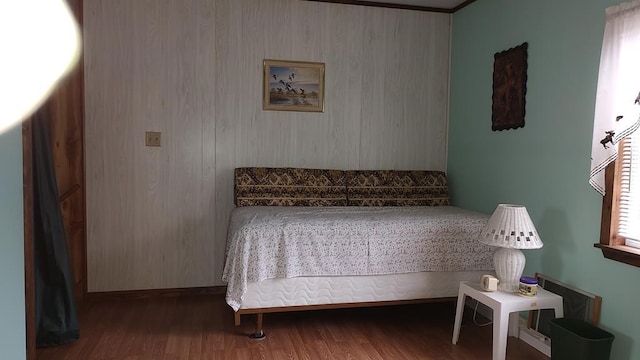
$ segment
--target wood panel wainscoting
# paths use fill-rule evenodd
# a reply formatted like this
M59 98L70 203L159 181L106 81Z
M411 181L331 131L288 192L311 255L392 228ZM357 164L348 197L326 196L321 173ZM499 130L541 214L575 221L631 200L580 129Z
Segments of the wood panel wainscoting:
M489 321L478 314L474 322L472 309L466 308L459 342L455 346L451 342L455 313L455 302L443 302L381 307L288 312L266 314L268 321L267 337L262 340L250 340L247 335L253 331L253 324L248 321L239 326L234 326L234 313L225 302L223 294L183 294L179 296L152 296L130 297L123 293L121 298L106 294L95 297L88 296L80 313L81 338L74 343L39 350L37 360L79 359L190 359L274 359L373 359L382 360L407 359L424 360L435 359L478 360L491 358L492 340L492 326L477 326ZM507 360L544 360L549 358L519 339L510 336L507 348Z

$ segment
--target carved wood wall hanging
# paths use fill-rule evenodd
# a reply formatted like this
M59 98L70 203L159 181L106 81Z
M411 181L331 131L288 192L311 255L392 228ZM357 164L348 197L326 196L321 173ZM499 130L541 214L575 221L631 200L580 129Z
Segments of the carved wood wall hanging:
M525 123L525 116L527 68L527 53L528 43L526 42L518 46L495 54L494 59L493 82L492 111L492 131L498 130L513 129L524 127Z

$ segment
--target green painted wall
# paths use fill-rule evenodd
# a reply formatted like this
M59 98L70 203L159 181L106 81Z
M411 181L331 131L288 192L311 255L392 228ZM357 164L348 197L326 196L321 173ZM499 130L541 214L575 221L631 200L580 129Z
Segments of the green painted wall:
M611 359L640 359L640 287L629 285L640 281L640 269L606 259L593 246L599 239L601 196L588 185L591 137L600 50L604 26L604 12L606 7L618 4L620 0L536 0L479 0L453 15L451 90L448 165L448 173L453 204L489 213L500 203L518 203L527 207L544 243L542 250L526 250L527 263L525 274L540 272L603 297L601 327L616 334ZM491 132L491 110L493 55L527 41L529 45L525 128Z
M23 223L22 161L22 142L21 127L18 126L0 135L0 288L0 360L18 360L26 358L25 315L24 304L24 256Z

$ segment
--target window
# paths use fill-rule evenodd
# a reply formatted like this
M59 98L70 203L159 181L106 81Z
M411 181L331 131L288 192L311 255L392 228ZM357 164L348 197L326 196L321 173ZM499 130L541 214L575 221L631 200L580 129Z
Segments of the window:
M619 181L620 187L619 192L620 200L618 212L618 234L625 238L625 245L637 248L640 248L640 222L636 220L640 219L640 165L640 150L638 134L634 133L625 141L620 146L618 156L621 156Z
M592 142L590 184L603 196L600 242L594 245L601 249L605 257L640 267L640 130L640 74L640 27L640 0L607 8L605 28L600 61L594 118L594 129Z
M608 165L605 171L605 183L606 191L603 199L601 231L600 240L595 246L601 249L605 257L614 260L640 267L640 221L634 220L639 218L640 210L640 134L637 132L618 143L618 156L617 160Z

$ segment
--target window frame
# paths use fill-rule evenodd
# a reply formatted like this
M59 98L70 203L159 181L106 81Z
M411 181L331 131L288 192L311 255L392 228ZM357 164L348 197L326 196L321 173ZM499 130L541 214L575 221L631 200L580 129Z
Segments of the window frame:
M640 249L625 245L625 238L618 234L618 226L620 199L620 187L621 165L621 156L616 159L605 168L605 194L603 198L602 207L600 241L593 246L602 250L603 257L616 261L638 267L640 267ZM618 144L618 151L621 153L625 140L621 140Z

